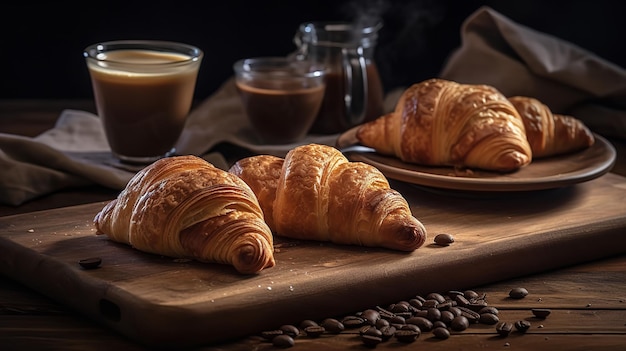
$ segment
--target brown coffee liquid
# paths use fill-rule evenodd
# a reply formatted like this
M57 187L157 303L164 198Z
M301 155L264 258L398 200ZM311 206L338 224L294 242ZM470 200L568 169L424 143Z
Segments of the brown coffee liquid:
M119 155L130 157L151 157L164 155L171 150L180 136L192 103L198 67L180 67L147 73L130 73L105 69L90 64L90 73L99 117L102 119L109 144L113 152ZM120 50L108 53L110 60L125 62L161 63L190 59L186 56L137 50Z
M317 115L323 98L324 90L324 85L310 88L284 89L267 89L255 87L237 82L237 86L241 96L246 112L253 127L263 142L273 144L281 144L295 142L304 138L309 130Z
M317 117L313 125L310 129L311 133L326 134L331 134L344 132L354 126L347 115L344 98L345 94L345 79L342 72L328 72L326 75L326 90L323 102ZM366 67L368 88L367 95L368 96L365 113L365 119L361 123L373 120L382 115L383 111L383 89L379 73L374 64L368 64Z

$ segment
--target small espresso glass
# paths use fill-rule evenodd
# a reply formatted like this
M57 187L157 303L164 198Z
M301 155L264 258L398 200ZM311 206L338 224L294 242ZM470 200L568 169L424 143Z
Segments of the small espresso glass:
M121 162L135 164L148 164L160 158L175 154L175 145L181 134L192 105L199 68L203 57L203 52L199 48L182 43L162 41L142 40L123 40L98 43L85 48L84 54L90 76L98 115L101 119L109 145L113 153Z
M325 72L323 66L314 62L302 60L295 60L285 57L260 57L238 60L233 67L235 72L236 84L247 116L256 133L262 142L268 144L284 144L298 142L304 138L314 122L323 100L325 88Z

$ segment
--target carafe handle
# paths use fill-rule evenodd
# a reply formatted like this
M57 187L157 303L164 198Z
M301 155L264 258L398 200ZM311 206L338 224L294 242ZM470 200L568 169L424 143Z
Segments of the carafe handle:
M366 61L364 56L362 46L354 48L343 48L342 53L346 92L345 90L344 99L346 112L345 114L348 121L348 125L357 125L363 123L365 119L366 109L368 96L367 95L368 90Z

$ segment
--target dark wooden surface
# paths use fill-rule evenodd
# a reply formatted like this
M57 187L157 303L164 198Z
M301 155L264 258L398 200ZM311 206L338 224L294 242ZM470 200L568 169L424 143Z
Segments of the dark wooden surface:
M459 289L470 288L486 294L489 304L501 309L501 319L508 320L529 319L533 325L530 331L524 335L514 334L506 338L497 337L492 326L476 325L443 341L436 341L425 332L414 344L406 345L393 341L378 345L377 349L389 349L452 350L518 349L621 350L626 344L626 254L611 257L561 268L472 287L458 285ZM0 276L0 343L3 349L54 349L77 350L102 349L139 350L143 347L110 329L100 325L62 304L5 276ZM50 128L59 112L66 107L90 109L91 103L22 101L18 102L0 102L0 132L33 136ZM94 187L84 187L46 196L18 207L0 206L0 216L13 215L108 200L116 196L116 191ZM325 335L319 339L297 338L295 349L364 349L356 330L349 330L339 335ZM224 344L200 347L207 350L255 350L276 349L270 344L254 335ZM624 142L612 140L618 151L618 161L613 172L624 175ZM530 290L530 295L521 301L506 298L510 288L522 286ZM552 308L552 314L544 320L533 319L530 308ZM623 178L610 174L606 181L623 189ZM612 237L617 251L626 252L623 241ZM354 294L367 295L369 290L367 286L355 290ZM591 236L589 246L598 244ZM554 244L555 255L559 254L559 246ZM466 270L478 269L469 265ZM497 198L492 205L497 207ZM611 204L615 209L619 204ZM383 305L389 301L379 301Z

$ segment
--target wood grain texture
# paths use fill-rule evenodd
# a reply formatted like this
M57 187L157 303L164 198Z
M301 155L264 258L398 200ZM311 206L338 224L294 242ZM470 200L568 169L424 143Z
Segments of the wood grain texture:
M242 276L228 266L205 264L146 254L96 235L91 220L104 203L95 203L0 218L0 272L139 342L150 345L190 345L212 343L241 337L282 324L346 313L382 303L396 301L415 294L477 286L626 252L626 240L623 234L626 224L626 179L612 173L592 181L563 189L519 194L499 194L497 198L472 194L434 192L406 184L392 183L408 200L416 217L423 221L430 234L427 245L409 254L386 250L277 239L276 244L277 266L254 276ZM457 240L451 247L441 247L430 244L435 233L452 233ZM102 267L95 270L81 270L77 260L94 256L102 257Z

